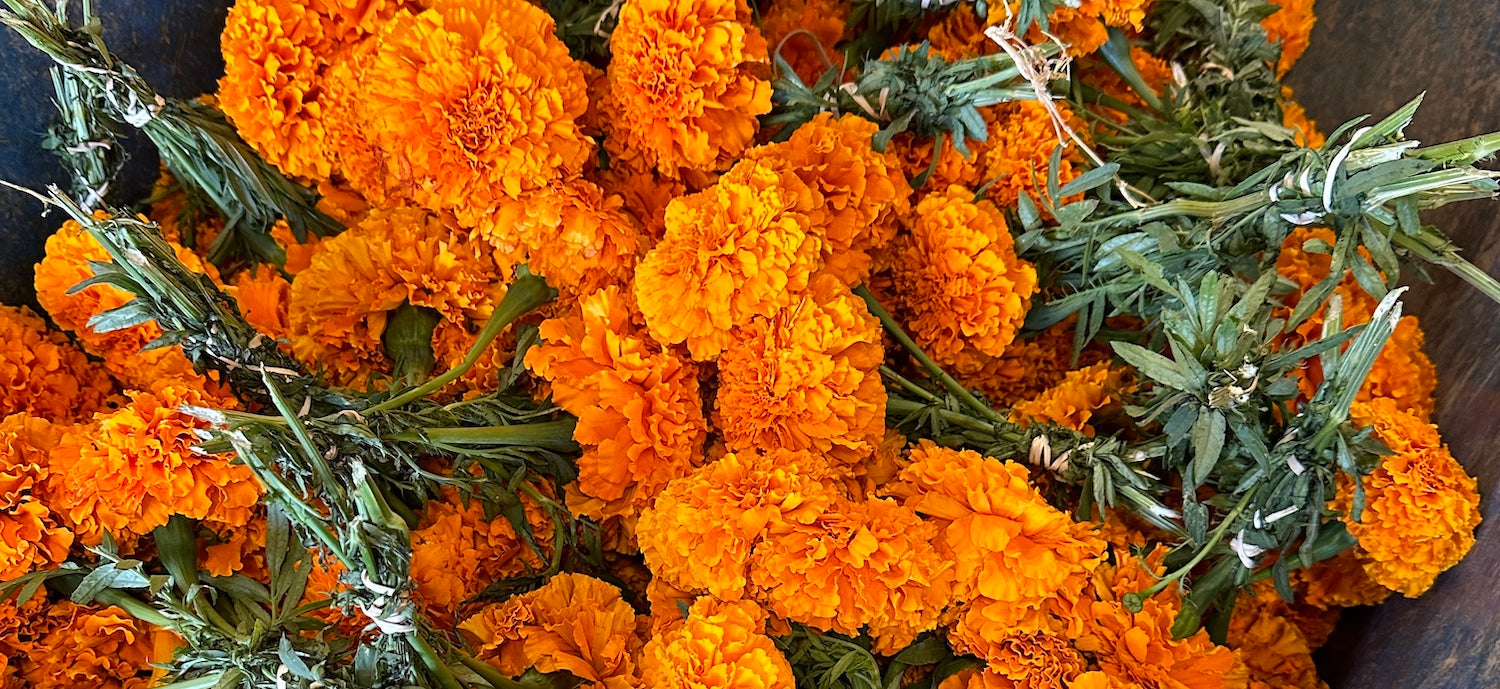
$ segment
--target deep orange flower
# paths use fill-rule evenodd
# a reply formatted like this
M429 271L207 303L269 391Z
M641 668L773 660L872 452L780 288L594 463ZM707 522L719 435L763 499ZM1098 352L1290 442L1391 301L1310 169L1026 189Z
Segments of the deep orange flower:
M1279 9L1261 21L1262 26L1266 29L1269 40L1281 44L1281 54L1277 64L1277 77L1284 76L1297 62L1309 46L1310 35L1316 20L1314 12L1314 0L1278 0L1276 5Z
M654 689L791 689L797 684L790 665L766 633L766 614L750 601L724 602L705 597L693 604L684 623L674 629L658 633L644 648L641 658L642 677L645 685Z
M712 360L732 341L731 330L757 316L768 317L791 304L796 294L806 289L811 276L821 265L822 243L815 234L807 213L818 207L822 198L789 172L779 173L766 164L751 161L741 164L706 191L673 200L666 209L666 236L638 266L633 292L653 337L664 344L686 343L697 361Z
M586 295L608 285L625 285L633 274L638 255L644 253L640 237L641 231L632 217L623 211L624 198L614 195L606 196L598 186L582 178L562 184L547 187L522 195L518 200L504 200L477 229L477 234L490 243L509 264L523 264L568 296Z
M163 380L148 390L129 392L130 402L115 412L96 415L93 425L71 427L53 454L53 504L85 546L99 543L104 529L115 535L123 533L145 535L176 513L192 519L207 519L231 525L248 523L263 491L248 466L232 464L227 456L207 456L194 449L200 441L195 432L208 424L185 413L181 406L234 407L233 399L213 398L178 381Z
M1018 335L999 357L980 356L966 357L954 369L964 384L980 391L999 408L1010 407L1039 397L1049 389L1061 382L1074 365L1075 318L1071 318L1037 333ZM1085 368L1110 358L1110 351L1092 342L1078 353L1077 366Z
M1374 581L1365 565L1369 558L1358 548L1352 548L1337 556L1320 562L1309 568L1294 571L1295 583L1300 585L1303 600L1310 606L1332 609L1379 604L1391 595L1392 590Z
M1436 427L1401 409L1393 399L1378 398L1366 403L1356 403L1350 414L1356 424L1373 427L1377 437L1393 451L1373 473L1363 479L1366 497L1363 513L1346 517L1349 530L1359 541L1366 571L1378 583L1412 598L1429 589L1438 574L1458 563L1474 544L1473 532L1481 520L1477 485L1441 442ZM1348 514L1353 501L1353 482L1342 479L1335 507Z
M768 536L753 552L750 571L753 596L777 615L818 629L856 636L864 627L876 641L876 650L890 654L910 644L918 634L933 628L952 599L952 568L935 545L940 531L937 524L922 520L914 511L890 500L876 498L863 502L840 500L810 524L794 524L784 533Z
M1015 208L1020 194L1027 193L1035 200L1044 193L1051 156L1059 144L1058 131L1046 108L1035 101L1018 101L994 106L986 140L975 147L982 185L988 185L984 196L1002 208ZM1066 184L1080 174L1082 161L1076 147L1070 145L1060 160L1058 169L1059 183ZM1084 121L1059 103L1058 108L1074 130L1082 134L1088 131Z
M595 182L607 196L619 196L623 202L623 209L634 218L642 233L638 239L641 252L648 251L666 235L665 213L669 203L674 199L687 194L687 186L682 180L667 178L650 171L635 171L623 166L614 166L606 170L593 170L586 172L586 178Z
M1278 613L1281 602L1272 591L1267 593L1273 600L1262 601L1261 596L1247 592L1240 595L1231 619L1226 640L1228 647L1236 650L1247 668L1251 680L1272 687L1291 689L1326 689L1327 685L1319 678L1312 657L1313 649L1303 634L1293 622Z
M612 158L639 170L655 168L673 179L687 172L727 169L745 148L753 143L759 116L771 110L766 44L744 0L628 0L620 9L619 22L611 37L607 87L601 107L606 127L606 145Z
M945 689L1052 689L1060 687L1077 687L1073 682L1088 666L1087 660L1065 637L1048 632L1008 632L996 630L1002 639L981 651L964 645L960 639L953 639L956 652L980 655L987 662L983 670L970 670L958 673L945 680L940 686Z
M1062 380L1033 399L1013 405L1010 420L1026 426L1036 423L1051 423L1093 435L1094 429L1089 423L1095 412L1120 401L1122 393L1127 391L1126 370L1111 367L1106 361L1091 366L1067 372Z
M795 174L813 191L823 197L823 211L815 216L812 230L820 235L824 243L822 254L826 269L852 287L867 278L872 262L871 253L884 247L896 236L896 219L909 213L911 189L904 176L901 162L894 151L876 152L871 141L879 129L875 123L853 114L836 118L826 112L798 128L786 142L753 148L746 152L745 159L761 161Z
M26 686L38 689L71 689L84 686L101 689L132 689L149 686L152 675L154 636L171 633L150 628L116 607L92 608L78 605L68 600L60 600L37 610L28 624L28 631L34 640L33 652L19 661L18 674Z
M1001 356L1017 334L1038 283L1033 266L1015 255L1014 243L999 209L988 201L973 202L970 190L954 185L944 194L931 194L918 204L909 234L896 239L891 267L891 304L918 344L941 365L957 362L967 347L990 356Z
M261 333L275 339L286 339L290 337L290 326L288 318L291 284L271 266L261 265L237 273L225 291L235 299L242 316Z
M0 417L24 411L51 420L84 419L104 406L115 389L106 371L90 362L84 354L71 344L63 333L50 330L44 321L26 308L0 305Z
M286 261L283 269L290 275L294 276L304 271L310 266L312 260L329 238L309 235L306 242L298 242L287 224L283 221L278 221L273 227L270 234L272 238L286 252ZM349 226L356 226L359 222L350 222ZM365 214L359 218L360 222L364 219Z
M0 581L9 581L33 571L48 568L66 559L74 539L72 531L63 526L48 505L47 482L52 471L49 456L64 432L44 419L22 413L8 416L0 421Z
M587 449L578 461L580 492L600 502L593 514L637 514L671 481L686 475L702 462L707 429L698 387L697 368L675 352L663 349L647 336L640 313L631 302L630 295L617 288L608 287L584 298L562 315L544 322L539 331L544 342L527 354L527 365L535 374L551 382L554 402L580 418L573 437Z
M623 689L639 685L636 658L644 642L637 634L637 619L631 607L621 598L619 590L610 584L579 574L557 574L544 587L487 607L458 627L475 644L476 657L498 667L505 674L514 678L533 668L542 673L567 672L580 679L608 689Z
M1301 146L1311 148L1321 148L1327 139L1319 129L1315 121L1307 115L1305 108L1295 98L1291 86L1282 85L1281 100L1283 115L1283 126L1293 130L1296 134L1296 143Z
M372 134L369 139L387 155L386 173L395 176L418 204L437 212L454 211L465 225L472 226L498 201L578 175L593 151L593 142L582 133L577 120L589 106L583 73L553 30L553 20L543 9L522 0L446 0L421 13L398 12L377 35L378 46L368 66L358 76L357 114Z
M881 328L860 299L835 277L823 273L813 280L806 294L772 318L757 318L739 330L719 361L720 378L714 421L730 451L782 448L811 451L825 455L831 464L847 466L852 472L874 450L884 435L885 389L878 370L883 358Z
M204 522L203 526L212 532L212 537L198 539L199 560L204 570L215 576L230 576L238 573L264 583L269 581L269 573L266 566L265 555L267 524L264 510L259 508L247 522L240 524L229 524L218 522Z
M1081 0L1080 2L1058 3L1048 18L1050 33L1063 44L1070 56L1081 56L1093 53L1108 40L1108 27L1140 31L1150 0ZM991 26L1003 24L1016 15L1020 3L1016 0L1009 0L1009 8L999 3L990 4L984 21L973 11L948 13L929 30L928 37L934 47L956 58L977 56L999 52L1000 48L984 35L984 30ZM1045 39L1038 27L1034 27L1027 38L1034 43Z
M653 573L672 587L685 591L702 591L724 600L736 600L745 594L752 548L766 536L784 533L796 524L812 524L841 494L827 482L827 465L820 457L789 451L772 451L762 455L750 453L729 454L668 485L653 505L642 513L636 531L640 549Z
M417 594L432 619L443 622L461 610L461 606L493 583L543 569L552 549L555 530L543 508L532 497L522 494L520 500L532 541L542 552L538 553L515 529L505 513L486 518L484 504L477 498L465 498L450 489L441 499L429 501L417 529L412 532L411 578L417 584Z
M852 13L852 4L847 0L777 0L761 11L761 27L774 65L778 55L790 65L794 73L807 85L814 84L827 70L840 68L844 58L837 48L845 33L847 21Z
M158 226L164 238L173 243L187 246L187 238L191 236L191 247L199 257L206 257L213 241L223 229L223 220L215 211L195 202L181 184L163 164L157 180L153 185L149 215L149 219Z

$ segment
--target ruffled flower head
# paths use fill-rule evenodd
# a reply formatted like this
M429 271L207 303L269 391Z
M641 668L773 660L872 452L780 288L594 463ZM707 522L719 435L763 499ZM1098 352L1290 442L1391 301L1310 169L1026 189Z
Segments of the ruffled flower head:
M74 536L47 504L52 497L47 490L48 480L52 473L49 456L60 440L63 430L45 419L22 413L8 416L0 421L0 581L9 581L33 571L48 568L67 558Z
M1026 426L1036 423L1050 423L1093 435L1094 429L1089 423L1096 412L1120 401L1120 395L1126 389L1125 370L1111 367L1106 361L1068 372L1061 381L1035 398L1015 405L1011 410L1011 421Z
M1056 4L1048 18L1049 33L1064 45L1069 55L1082 56L1094 53L1108 40L1108 31L1110 27L1137 31L1141 29L1150 0L1082 0ZM1011 21L1018 13L1020 1L1009 0L1004 4L997 2L989 5L987 15L983 19L974 11L949 13L930 29L928 36L934 48L956 57L971 57L999 52L1000 48L984 35L985 29ZM1045 39L1039 27L1033 27L1028 38L1033 44Z
M766 613L750 601L725 602L704 598L693 604L684 623L674 629L658 634L644 648L641 658L642 677L646 686L656 689L794 689L796 681L789 663L766 632Z
M476 233L490 243L509 264L525 264L534 273L547 279L548 284L569 296L589 294L605 286L626 284L632 275L639 254L644 253L638 225L623 209L624 199L617 195L606 196L598 186L586 180L580 179L523 195L520 199L503 201L492 215L479 225Z
M1272 590L1262 593L1258 590L1241 594L1230 621L1226 641L1228 647L1236 650L1244 663L1252 681L1266 686L1290 689L1326 689L1327 685L1319 678L1312 657L1313 648L1300 629L1288 618L1278 613L1278 609L1284 605ZM1263 600L1262 596L1269 596L1272 600Z
M541 8L521 0L443 0L422 13L399 12L382 28L368 66L356 75L358 118L370 125L371 141L386 157L385 170L416 203L434 211L454 211L467 226L499 201L578 175L593 152L593 141L583 134L577 121L589 107L583 72L554 33L552 18Z
M725 601L742 598L749 582L751 551L766 536L784 533L795 525L812 523L842 495L827 481L827 465L820 457L789 451L772 451L765 454L731 453L670 484L657 498L653 506L643 512L637 526L637 536L642 554L653 573L678 590L706 592Z
M827 70L840 68L842 57L836 47L843 38L853 7L849 0L774 0L761 14L761 28L773 60L778 55L791 66L794 73L806 84L814 84Z
M1073 366L1076 318L1070 318L1039 332L1017 336L999 357L978 356L967 358L954 370L965 385L980 391L1000 409L1036 399L1061 382ZM1110 351L1092 342L1078 353L1077 365L1085 368L1110 358Z
M611 37L607 89L602 107L610 156L638 169L656 168L669 177L679 177L683 172L725 170L753 141L760 116L772 108L767 46L744 0L627 0L620 9L619 22Z
M1060 687L1078 687L1072 682L1088 668L1087 659L1063 636L1043 631L997 631L1000 640L983 648L971 647L959 638L950 637L956 652L978 655L986 662L983 668L963 671L948 678L939 686L943 689L1053 689Z
M458 627L473 642L477 658L491 664L510 677L518 677L533 668L542 673L565 672L605 689L624 689L639 686L639 672L635 663L644 642L637 634L638 618L615 586L584 575L563 573L553 577L544 587L487 607Z
M289 308L291 285L273 266L262 265L236 273L225 292L235 299L241 314L249 324L262 334L278 340L287 339L290 335Z
M944 194L931 194L919 203L908 235L900 236L893 245L891 276L892 305L914 338L938 363L951 364L960 360L968 348L990 356L1002 355L1019 330L1032 296L1037 290L1037 277L1032 265L1016 256L1013 241L999 208L987 201L973 202L971 191L955 185Z
M90 362L84 354L71 344L63 333L50 330L42 319L26 308L0 305L0 417L24 411L51 420L63 420L85 418L103 407L113 392L113 385L106 371Z
M130 689L149 686L155 673L152 663L167 660L154 655L157 637L172 633L151 628L116 607L93 608L75 604L68 600L60 600L37 610L29 621L27 633L31 637L33 651L20 662L17 670L23 686L38 689L73 689L77 687L104 689Z
M1403 410L1391 399L1376 399L1366 403L1356 403L1350 415L1357 424L1374 427L1375 435L1395 453L1382 458L1379 468L1363 479L1366 501L1362 514L1349 514L1353 500L1353 485L1348 479L1342 480L1335 506L1346 513L1348 530L1359 542L1366 572L1379 584L1413 598L1427 591L1440 573L1458 563L1474 544L1473 532L1481 521L1476 484L1443 444L1436 427Z
M1314 13L1314 0L1279 0L1275 3L1278 9L1260 22L1266 30L1270 41L1281 44L1281 54L1277 64L1277 77L1284 76L1296 63L1309 47L1310 35L1317 18Z
M544 322L539 330L543 342L527 354L527 365L533 372L551 383L554 402L580 419L573 437L586 448L579 460L579 491L594 503L586 512L594 514L637 514L672 480L685 476L701 463L707 431L698 384L697 367L675 352L659 347L648 335L628 293L609 286L582 299L562 315Z
M780 448L820 452L832 463L853 467L874 451L884 435L885 390L878 370L883 357L880 325L843 283L825 273L815 278L807 294L772 318L758 318L736 332L735 339L719 358L720 379L714 421L730 451Z
M466 499L449 490L442 499L429 502L417 529L412 532L411 576L417 587L417 596L425 604L429 617L442 621L459 611L461 605L485 590L490 584L544 569L552 548L555 530L543 508L529 496L521 495L520 502L530 535L529 539L521 537L505 513L486 518L484 506L478 498Z
M821 266L822 241L815 235L809 214L821 207L821 198L790 172L782 173L765 164L746 161L707 190L671 201L665 214L666 236L637 267L633 292L653 337L664 344L686 343L696 360L713 360L732 340L731 330L759 316L768 317L791 304L796 294L806 289L812 274Z
M1301 146L1311 148L1321 148L1326 141L1326 137L1318 127L1316 121L1309 117L1304 106L1295 99L1292 87L1283 85L1281 95L1281 102L1283 114L1283 126L1293 130L1296 136L1296 143Z

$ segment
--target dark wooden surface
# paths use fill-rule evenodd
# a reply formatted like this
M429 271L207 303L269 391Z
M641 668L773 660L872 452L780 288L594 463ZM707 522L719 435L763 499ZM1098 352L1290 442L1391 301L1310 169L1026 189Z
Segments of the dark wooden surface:
M1437 417L1454 452L1480 480L1486 518L1473 553L1420 600L1397 599L1375 609L1351 613L1320 658L1326 678L1337 689L1463 689L1500 686L1500 506L1500 423L1500 379L1495 358L1500 351L1500 308L1449 275L1436 272L1434 285L1416 285L1407 308L1421 317L1441 380ZM1489 0L1317 0L1319 20L1310 50L1291 77L1300 99L1326 129L1357 114L1385 114L1425 88L1428 99L1409 135L1432 142L1500 128L1500 2ZM222 69L216 49L226 5L223 0L113 0L101 3L112 47L169 95L190 97L210 89ZM0 177L36 186L60 178L55 161L37 149L38 134L52 118L44 64L8 33L0 41L0 97L7 115L0 119ZM7 190L0 190L0 303L31 302L31 269L57 219L37 219L37 205ZM1500 202L1479 202L1433 214L1481 268L1500 275ZM138 185L149 184L156 159L137 137L132 178Z
M1436 364L1440 382L1436 420L1455 455L1479 479L1485 523L1478 530L1478 543L1465 561L1441 577L1428 595L1412 600L1396 598L1379 607L1350 613L1320 660L1330 685L1350 689L1460 689L1500 687L1500 512L1500 364L1500 308L1449 274L1435 271L1433 284L1413 287L1407 311L1419 315L1427 335L1427 351ZM1500 129L1500 1L1483 0L1317 0L1318 18L1311 47L1290 78L1301 100L1326 131L1354 115L1387 113L1425 89L1428 95L1408 136L1434 142ZM1492 275L1500 274L1500 201L1480 201L1440 210L1429 217L1467 250L1467 257Z

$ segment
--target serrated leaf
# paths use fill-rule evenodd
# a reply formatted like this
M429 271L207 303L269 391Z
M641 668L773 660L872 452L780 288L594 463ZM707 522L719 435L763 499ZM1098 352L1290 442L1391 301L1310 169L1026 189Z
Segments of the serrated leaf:
M130 301L121 306L95 315L88 320L88 327L96 333L108 333L136 326L154 321L155 316L149 306L144 300L138 298Z
M1171 360L1157 353L1134 344L1120 341L1111 341L1111 345L1117 354L1128 363L1134 367L1147 379L1169 388L1197 394L1203 382L1192 380Z
M1222 412L1211 411L1206 414L1200 414L1193 427L1192 434L1194 456L1190 462L1190 486L1195 489L1206 482L1220 458L1224 446L1226 421Z

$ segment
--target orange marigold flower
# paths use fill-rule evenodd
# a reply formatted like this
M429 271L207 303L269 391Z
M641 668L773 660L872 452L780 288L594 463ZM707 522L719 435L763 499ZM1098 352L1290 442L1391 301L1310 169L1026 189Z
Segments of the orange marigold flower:
M468 318L487 314L495 302L494 287L501 282L501 273L480 243L469 239L444 220L419 209L401 208L372 213L364 222L326 241L309 266L292 284L288 312L292 347L297 357L310 365L321 366L334 381L346 385L362 383L373 374L388 372L391 366L381 340L390 313L404 303L436 310L446 322L466 323Z
M1011 410L1010 421L1026 426L1036 423L1051 423L1092 435L1095 429L1088 423L1096 412L1120 401L1122 393L1127 390L1126 370L1112 367L1107 361L1068 372L1061 381L1035 398L1015 405Z
M157 224L163 236L170 242L191 247L200 258L206 256L214 240L223 229L223 219L213 210L195 202L180 183L163 164L157 180L153 185L149 219Z
M1436 427L1401 409L1393 399L1378 398L1366 403L1356 403L1350 414L1356 424L1373 427L1377 437L1393 451L1373 473L1363 479L1366 499L1362 514L1349 514L1353 500L1353 482L1342 480L1335 506L1346 513L1348 530L1359 542L1366 570L1375 581L1410 598L1420 595L1430 588L1438 574L1457 563L1474 544L1473 532L1481 520L1476 484L1443 444Z
M638 623L632 607L623 600L617 587L582 574L556 574L544 587L487 607L458 626L475 645L476 657L498 667L505 674L514 678L533 668L542 673L567 672L580 679L608 689L623 689L639 685L635 659L644 643L637 634Z
M635 219L643 234L638 238L639 250L643 253L656 245L666 234L665 214L669 203L674 199L687 194L687 186L682 180L664 177L651 171L637 171L621 165L587 172L587 178L596 183L606 195L620 197L623 202L623 209Z
M330 238L308 235L305 242L298 242L285 221L278 221L272 228L270 235L286 254L286 261L283 268L287 274L294 276L306 270L311 264L312 259ZM362 214L358 220L362 221L367 214ZM358 225L358 222L350 222L350 226Z
M359 116L373 126L373 142L388 156L387 173L395 174L417 203L435 211L453 211L470 227L499 201L579 174L594 148L576 121L588 107L584 75L553 30L553 20L543 9L522 0L446 0L421 13L398 12L377 36L378 46L367 69L359 75Z
M705 597L693 604L684 623L673 629L659 633L644 648L641 658L642 675L645 685L657 689L792 689L797 683L789 663L766 632L766 614L751 601L723 602Z
M664 344L686 343L696 360L713 360L732 340L731 330L758 316L769 316L791 304L795 295L806 289L811 276L821 265L822 241L815 235L807 213L815 210L822 200L793 174L778 172L766 164L752 161L741 164L708 190L674 200L666 207L666 236L639 265L632 289L653 337Z
M988 186L984 196L1002 208L1015 208L1021 194L1026 193L1035 199L1043 193L1052 154L1059 144L1056 128L1046 107L1034 101L1018 101L995 106L988 120L987 139L975 147L982 185ZM1061 158L1058 168L1059 184L1066 184L1079 175L1081 159L1076 147L1070 147ZM1063 105L1057 105L1071 127L1082 134L1088 130L1084 122Z
M1081 56L1093 53L1108 40L1108 28L1112 27L1140 31L1150 0L1081 0L1080 2L1058 3L1048 18L1049 32L1066 47L1068 55ZM928 36L934 47L946 54L958 58L996 53L1001 49L983 34L988 27L1006 23L1019 11L1019 0L1008 0L1009 7L997 2L989 5L987 16L982 18L974 11L950 12L930 29ZM1044 39L1039 27L1033 27L1028 38L1034 42Z
M1319 129L1316 122L1308 116L1304 107L1295 99L1292 87L1283 84L1281 95L1281 101L1283 113L1283 126L1293 130L1296 136L1295 142L1300 146L1311 148L1321 148L1327 139Z
M72 531L64 527L46 503L46 483L51 472L49 454L56 446L63 431L45 419L22 413L8 416L0 421L0 581L10 581L28 573L54 565L66 559L74 539Z
M87 417L103 407L114 390L107 372L91 363L84 354L71 344L63 333L50 330L43 320L26 307L13 307L0 304L0 418L21 411L58 421Z
M1266 29L1269 41L1281 43L1281 54L1277 64L1277 77L1283 76L1294 66L1309 46L1311 32L1316 20L1314 12L1314 0L1279 0L1275 4L1279 9L1261 21L1262 26Z
M1166 592L1146 599L1140 612L1132 613L1119 601L1124 594L1145 589L1156 579L1152 572L1160 573L1164 550L1159 547L1146 556L1152 568L1148 571L1138 559L1127 555L1116 557L1116 564L1100 567L1095 576L1095 600L1082 606L1078 613L1084 623L1085 631L1075 638L1075 647L1092 657L1104 674L1125 687L1139 686L1143 689L1176 689L1182 687L1209 689L1245 689L1249 674L1232 650L1213 644L1203 629L1183 639L1174 639L1171 627L1181 605L1174 594Z
M768 536L753 550L750 572L753 596L779 616L819 629L857 636L864 627L876 641L877 652L893 653L911 643L917 635L934 627L952 598L952 567L937 550L939 527L920 518L914 511L890 500L876 498L863 502L840 500L809 524L793 524L785 533Z
M640 244L640 230L632 218L623 211L624 198L614 195L606 196L597 185L582 178L522 195L519 199L502 201L492 214L476 228L476 233L496 248L507 264L525 264L533 272L547 279L548 284L570 296L589 294L604 286L626 284L634 271L638 253L644 253Z
M154 672L152 667L154 636L171 633L152 629L115 607L93 608L78 605L68 600L59 600L37 611L29 623L29 631L35 640L32 653L19 662L19 674L25 686L40 689L71 689L84 686L101 689L128 689L149 686Z
M826 481L827 469L823 458L793 451L772 451L764 454L731 453L668 485L641 515L636 532L642 554L651 571L675 588L687 591L703 591L723 600L736 600L745 594L752 548L766 536L785 532L795 524L809 524L830 507L840 494Z
M852 12L852 3L847 0L776 0L761 12L761 27L775 66L774 57L779 56L791 66L793 72L806 84L814 84L827 70L839 68L843 57L836 48L843 38L848 20Z
M912 462L884 492L943 528L942 548L955 564L954 599L982 606L985 618L1011 621L994 628L1014 627L1075 585L1081 587L1081 578L1097 566L1103 546L1088 524L1079 524L1047 503L1030 483L1027 469L1017 463L982 457L971 451L954 451L924 441L909 451Z
M1276 611L1280 603L1279 599L1264 603L1258 595L1247 592L1240 596L1229 625L1226 641L1228 647L1236 650L1247 668L1251 681L1286 689L1326 689L1327 685L1319 678L1312 657L1312 648L1297 626Z
M490 584L545 568L552 548L555 530L543 507L528 495L521 495L520 500L530 535L530 542L518 534L505 513L486 518L484 504L477 498L465 498L449 489L441 499L428 502L417 529L412 532L411 576L417 587L417 593L432 619L445 620L461 609L461 605L485 590Z
M1009 407L1034 399L1061 382L1073 367L1076 318L1070 318L1040 332L1020 335L997 357L978 356L964 358L955 368L964 384L980 391L999 408ZM1108 348L1091 342L1078 355L1077 366L1085 368L1110 358Z
M837 117L824 113L798 128L786 142L754 148L746 152L745 159L762 161L795 174L811 189L823 197L823 213L816 216L827 221L815 223L814 229L824 241L822 253L826 270L851 286L858 284L868 276L872 261L870 253L886 246L896 236L896 220L909 212L912 191L903 174L901 162L894 151L878 152L873 148L872 139L879 127L869 120L853 115Z
M792 305L770 318L757 318L739 330L719 361L720 380L713 422L731 451L780 448L811 451L825 455L831 464L847 466L853 472L884 437L885 389L878 370L883 358L882 329L859 298L850 293L847 286L831 275L820 274Z
M143 535L164 524L173 514L237 525L248 523L263 491L248 466L230 463L230 457L202 455L195 448L200 441L195 432L209 424L184 413L182 406L234 407L233 399L215 398L178 381L163 380L149 390L131 391L129 403L113 413L96 415L93 425L71 427L54 454L54 466L59 467L53 502L85 545L96 545L102 537L101 531Z
M611 36L607 88L601 108L606 126L606 145L612 158L638 169L655 168L668 177L681 177L684 172L725 170L754 139L759 117L771 109L767 46L745 0L628 0L620 9L618 25Z
M944 681L940 686L964 689L1047 689L1078 686L1072 681L1087 669L1088 661L1063 636L1047 632L1001 632L1002 638L982 651L965 646L960 640L953 638L955 651L978 655L987 662L984 670L970 670L959 673Z
M941 364L954 364L967 347L992 356L1000 356L1014 339L1037 287L1037 276L1031 264L1016 257L1013 239L998 208L989 201L973 202L971 191L954 185L944 194L931 194L918 204L909 234L896 239L891 270L892 306L916 341Z
M580 418L573 437L587 449L579 460L579 491L602 502L598 513L635 514L671 481L686 475L702 462L708 424L703 416L696 367L674 352L663 349L646 335L641 316L626 292L611 286L583 298L565 313L540 325L541 344L528 353L526 363L533 372L551 383L554 402Z
M211 537L198 539L199 560L205 571L216 576L230 576L238 573L264 583L270 580L265 559L267 527L266 517L263 509L257 509L254 515L246 523L236 524L209 521L202 524L211 532Z
M250 325L260 332L274 339L286 339L290 337L290 326L288 318L291 285L273 266L261 265L240 272L234 276L229 287L225 291L235 299L241 314Z
M1343 608L1379 604L1391 595L1392 590L1374 581L1365 565L1369 558L1358 548L1352 548L1337 556L1320 562L1309 568L1293 571L1294 582L1302 588L1302 600L1311 606L1322 608Z
M1141 108L1148 107L1145 99L1102 59L1096 56L1089 56L1079 60L1075 69L1076 78L1098 90L1104 95L1130 106ZM1144 82L1159 96L1163 94L1167 85L1173 82L1170 64L1165 60L1155 56L1142 47L1133 45L1129 48L1131 61ZM1088 108L1123 125L1127 120L1125 113L1098 103L1094 103Z

